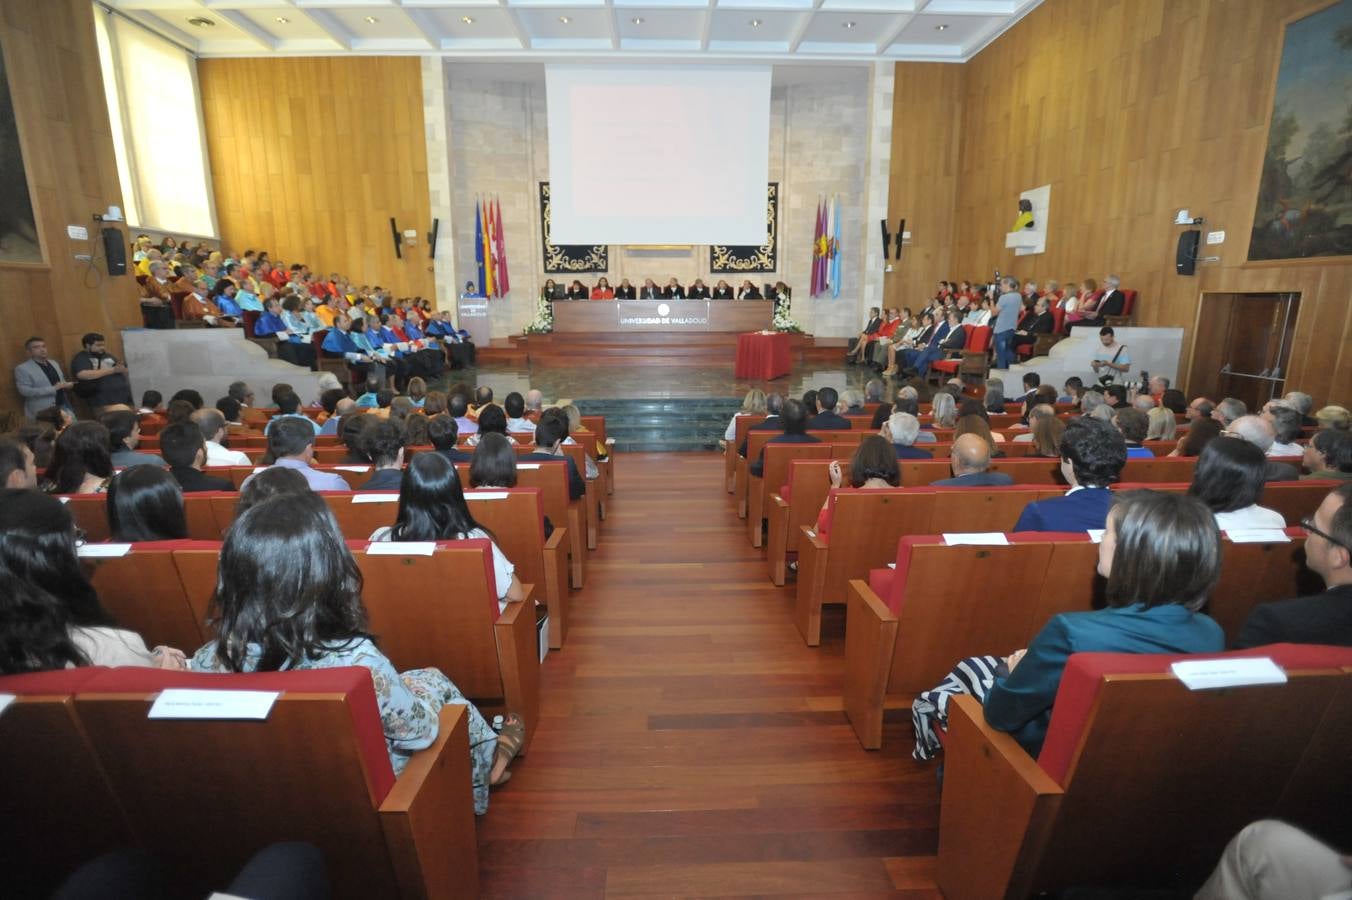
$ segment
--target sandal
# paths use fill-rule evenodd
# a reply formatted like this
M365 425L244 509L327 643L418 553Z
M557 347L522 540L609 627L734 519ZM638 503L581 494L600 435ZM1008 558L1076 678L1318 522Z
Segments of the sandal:
M525 729L523 720L515 713L508 713L499 732L494 752L494 769L501 763L504 767L512 761L519 753L525 739ZM499 778L491 782L491 786L499 786L510 779L511 773L505 768Z

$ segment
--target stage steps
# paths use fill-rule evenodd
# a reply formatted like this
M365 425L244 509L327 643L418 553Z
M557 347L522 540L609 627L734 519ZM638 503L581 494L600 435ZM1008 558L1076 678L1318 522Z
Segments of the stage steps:
M733 367L738 336L734 333L651 333L637 332L632 334L596 333L557 333L546 335L513 336L509 340L514 346L524 350L531 365L580 365L619 367ZM808 335L791 335L791 351L794 364L832 360L842 357L847 343L840 339L817 339Z
M614 439L617 452L714 450L730 419L740 407L741 398L672 398L639 400L617 399L580 399L575 402L584 415L605 415L608 437Z

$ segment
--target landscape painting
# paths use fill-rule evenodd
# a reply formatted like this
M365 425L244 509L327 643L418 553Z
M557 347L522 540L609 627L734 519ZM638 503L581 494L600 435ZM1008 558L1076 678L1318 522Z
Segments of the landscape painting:
M1310 258L1352 254L1352 0L1342 1L1286 25L1249 252L1250 261Z
M0 50L0 263L42 263L42 256L18 133L17 124L4 63L3 50Z

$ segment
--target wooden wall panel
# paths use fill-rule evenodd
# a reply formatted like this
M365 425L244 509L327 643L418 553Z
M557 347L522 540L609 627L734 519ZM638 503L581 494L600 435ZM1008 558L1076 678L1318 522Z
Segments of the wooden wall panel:
M1027 278L1069 280L1115 272L1144 295L1136 320L1145 325L1180 325L1192 331L1201 294L1206 291L1297 291L1303 295L1288 387L1309 390L1319 403L1352 400L1352 261L1251 266L1245 263L1272 100L1273 78L1285 19L1326 4L1317 0L1192 0L1048 0L965 66L962 145L953 258L965 271L989 272L995 268ZM1019 259L1002 246L1019 191L1049 182L1052 187L1047 254ZM1173 269L1178 228L1170 223L1181 206L1207 218L1204 230L1226 230L1226 243L1203 249L1222 260L1199 266L1197 277L1179 277Z
M74 254L90 252L91 243L69 239L66 225L83 225L96 235L92 214L122 203L93 25L93 8L87 0L6 0L0 7L0 37L39 231L45 253L44 265L0 265L0 408L22 409L13 387L13 367L26 358L22 343L33 333L46 337L52 354L67 369L70 357L80 349L79 336L89 331L103 331L120 354L120 328L141 324L136 287L132 277L109 278L100 261L93 273Z
M418 57L348 57L204 59L197 62L219 229L224 245L232 250L267 249L275 259L305 262L318 273L340 272L359 284L382 285L398 296L433 296L434 287L426 237L431 225L422 106L422 82ZM417 229L418 246L404 248L403 260L394 256L389 218L395 217L400 231Z
M888 220L890 232L904 216L914 239L904 248L902 262L893 261L894 271L884 277L884 306L917 308L933 293L935 282L948 276L964 277L952 269L952 237L956 205L964 66L935 63L898 63L895 68ZM867 238L871 241L881 238L871 227Z

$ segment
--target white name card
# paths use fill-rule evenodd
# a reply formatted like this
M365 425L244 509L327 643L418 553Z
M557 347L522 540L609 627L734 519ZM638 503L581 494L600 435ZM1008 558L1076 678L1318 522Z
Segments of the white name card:
M16 695L12 694L0 694L0 715L16 700Z
M81 558L117 558L125 556L129 553L132 545L128 543L87 543L77 548L77 555Z
M338 465L333 468L338 471L344 471L358 473L365 473L371 470L369 465Z
M253 469L253 474L258 474L264 471L269 467L262 466L258 466Z
M243 719L262 720L267 718L280 692L271 691L167 689L160 693L150 709L148 717L152 719Z
M522 470L538 470L542 463L518 463L517 469Z
M466 493L466 499L479 500L486 500L490 501L507 499L510 495L505 491L470 491Z
M1106 529L1087 529L1086 533L1087 533L1091 542L1097 544L1101 543Z
M1287 679L1286 673L1267 657L1253 657L1204 660L1192 660L1176 662L1171 665L1172 673L1191 690L1203 690L1237 686L1286 683Z
M58 496L58 501L64 505L69 503L70 499L68 496Z
M432 556L436 548L436 542L431 541L423 542L374 541L369 544L366 551L370 555L382 555L405 556L413 555Z
M897 566L896 562L892 562L887 564L887 568L894 570L895 570Z
M352 501L355 504L372 503L397 503L399 499L399 493L358 493L353 496Z
M948 546L962 545L1008 546L1009 542L1004 533L945 533L943 537Z
M1269 528L1262 529L1245 529L1227 530L1224 535L1233 543L1269 543L1290 542L1290 538L1283 529Z

